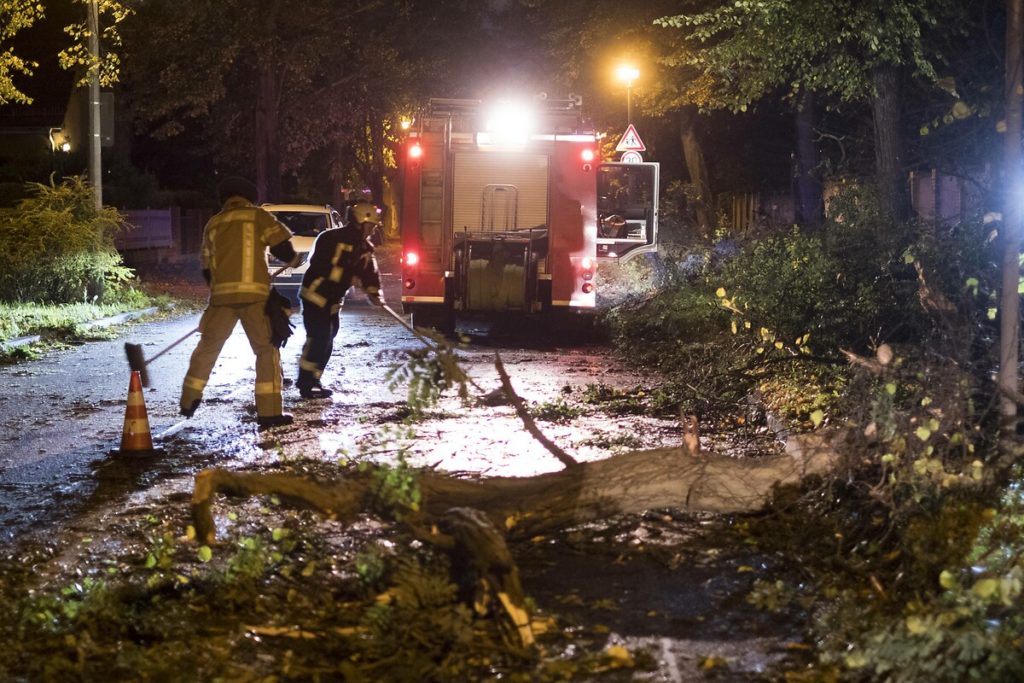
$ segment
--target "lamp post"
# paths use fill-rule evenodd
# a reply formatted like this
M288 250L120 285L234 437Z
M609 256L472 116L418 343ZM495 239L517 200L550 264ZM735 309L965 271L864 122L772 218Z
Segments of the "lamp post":
M89 32L88 45L91 61L89 75L89 105L88 109L89 133L89 177L94 189L94 200L97 210L102 209L102 184L101 129L99 30L98 7L98 0L90 0L88 6L87 24Z
M627 102L627 124L632 125L632 115L631 94L632 84L639 76L639 69L631 65L624 64L619 66L616 73L619 80L624 82L626 86Z

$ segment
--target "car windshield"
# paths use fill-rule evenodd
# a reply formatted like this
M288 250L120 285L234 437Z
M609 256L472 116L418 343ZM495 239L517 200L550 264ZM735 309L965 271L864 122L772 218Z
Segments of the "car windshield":
M329 214L316 212L290 211L272 211L276 218L286 225L295 236L315 236L331 227Z

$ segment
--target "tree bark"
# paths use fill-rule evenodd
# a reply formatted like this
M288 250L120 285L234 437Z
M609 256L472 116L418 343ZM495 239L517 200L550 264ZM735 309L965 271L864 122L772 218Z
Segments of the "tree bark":
M680 120L680 137L682 149L690 179L696 195L694 209L700 233L704 236L710 235L713 225L712 219L713 211L712 195L709 177L701 145L696 133L697 110L695 106L687 106L681 111Z
M805 476L829 472L838 461L833 439L811 434L792 437L784 455L744 460L726 456L692 456L686 448L668 448L629 452L596 462L585 463L553 473L526 478L498 477L475 480L459 479L429 470L422 473L419 483L422 495L421 510L426 522L443 517L451 508L472 508L482 511L494 524L514 538L524 538L619 514L638 513L651 509L672 508L690 512L739 513L762 510L777 487L798 484ZM241 473L220 469L210 469L197 473L192 501L192 515L199 540L212 545L216 534L211 508L217 493L239 496L276 494L285 502L313 509L342 521L354 519L361 511L378 509L368 475L325 484L290 475Z
M259 202L281 201L281 159L279 125L280 121L281 77L272 54L263 54L258 60L256 79L255 124L256 186ZM263 36L276 36L277 17L282 4L280 0L275 0L264 10L263 21Z
M893 221L905 221L909 216L910 211L906 179L902 161L902 141L900 133L900 105L899 70L896 65L886 64L876 68L873 75L875 93L871 103L873 117L876 171L881 207L884 215Z
M1004 458L1011 452L1016 433L1017 406L1008 393L1018 391L1019 335L1019 324L1020 235L1024 194L1021 167L1022 118L1022 34L1024 30L1024 0L1007 0L1007 12L1005 82L1005 97L1004 184L1003 248L1000 307L1000 363L998 377L999 386L1002 391L1000 402L1001 428L1001 444Z
M817 176L819 157L814 137L815 103L813 93L804 90L800 96L795 112L796 134L796 172L795 177L797 202L796 219L799 224L807 226L819 226L823 220L824 210L821 183Z

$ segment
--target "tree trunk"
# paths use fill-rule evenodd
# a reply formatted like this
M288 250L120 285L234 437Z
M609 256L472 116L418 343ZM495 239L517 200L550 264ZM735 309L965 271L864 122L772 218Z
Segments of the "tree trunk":
M1022 35L1024 31L1024 0L1007 0L1006 59L1005 69L1006 127L1004 145L1004 184L1003 249L1000 308L1000 363L998 381L1002 391L1000 405L1003 458L1007 456L1015 439L1018 407L1008 394L1018 390L1019 336L1019 320L1020 236L1024 191L1022 187L1021 156L1022 121Z
M274 65L270 63L262 63L259 68L256 103L256 133L255 137L256 159L256 183L259 202L280 201L281 197L280 159L278 126L279 122L278 106L280 89L280 82Z
M824 210L821 183L817 177L819 158L814 138L815 104L813 93L804 90L801 94L795 113L796 125L796 172L795 176L797 205L796 210L796 219L799 224L809 226L819 226L823 220Z
M281 78L272 54L259 57L256 77L255 128L256 183L258 202L281 201L281 160L279 126L280 120ZM263 36L275 36L277 32L277 17L282 5L281 0L273 0L263 12Z
M369 121L370 143L369 157L371 172L369 183L373 200L378 206L382 205L384 194L384 175L385 171L384 160L384 151L385 141L383 116L372 114Z
M710 235L713 225L713 209L712 196L709 177L702 149L696 133L697 109L693 105L685 108L681 111L680 122L680 136L682 149L690 179L696 195L694 209L700 233L704 236Z
M422 495L421 511L428 522L442 517L452 508L477 508L513 538L522 538L612 516L661 508L672 508L692 512L737 513L758 511L765 506L778 486L797 485L806 475L827 473L838 461L832 442L816 434L793 436L784 455L752 459L690 454L686 448L669 448L630 452L599 461L575 465L557 472L526 478L499 477L476 480L458 479L431 471L423 472L419 482ZM275 493L283 500L346 521L365 510L379 509L369 475L324 484L289 475L240 473L213 468L197 473L192 502L192 513L199 540L212 545L216 533L211 508L216 493L240 496Z
M900 110L899 70L897 66L886 64L876 68L873 75L875 93L871 103L873 116L877 182L879 189L881 208L885 216L894 221L905 221L909 216L909 202L905 172L902 161L902 144L900 132L901 117Z

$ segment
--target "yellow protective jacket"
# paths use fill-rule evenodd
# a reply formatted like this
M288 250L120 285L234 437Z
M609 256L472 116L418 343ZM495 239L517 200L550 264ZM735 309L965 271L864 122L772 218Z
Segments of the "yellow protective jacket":
M292 235L289 229L268 212L251 204L247 199L236 196L228 199L221 211L210 219L204 229L201 257L202 267L210 272L211 304L252 303L267 299L270 291L270 278L267 267L266 250L290 239Z

